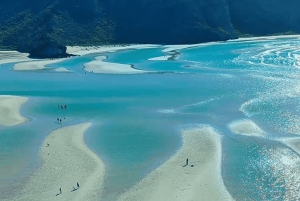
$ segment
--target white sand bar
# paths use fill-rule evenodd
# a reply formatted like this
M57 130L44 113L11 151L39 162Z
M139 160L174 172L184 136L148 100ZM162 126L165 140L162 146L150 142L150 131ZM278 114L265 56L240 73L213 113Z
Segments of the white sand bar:
M37 70L45 69L46 65L57 63L63 61L68 58L63 58L61 59L57 59L49 60L51 59L39 60L35 60L27 62L24 62L18 63L14 65L13 70L20 71Z
M102 61L106 59L106 56L98 56L92 61L84 64L84 70L88 72L96 73L109 74L133 74L146 73L147 71L140 70L132 68L131 66L126 64L113 63Z
M206 126L201 126L194 129L184 131L182 135L183 139L183 146L179 151L160 167L151 173L126 193L120 196L119 200L134 201L207 201L220 201L233 200L223 183L221 175L221 137L213 128ZM189 160L189 166L184 167L187 157Z
M264 137L265 134L267 134L252 121L248 119L241 119L243 120L238 120L231 123L228 126L232 133L237 134L243 135L250 136Z
M26 201L51 201L55 200L62 201L82 201L99 200L103 186L103 179L105 172L105 168L104 163L84 144L84 134L88 128L93 124L89 123L83 123L57 129L50 133L43 143L39 153L41 164L35 173L30 177L28 182L18 195L17 195L11 200ZM77 189L77 181L80 187L76 190L72 192L73 186ZM58 194L61 187L62 193Z
M28 121L28 118L25 117L20 114L20 108L24 103L28 101L28 98L26 97L12 96L0 96L0 125L5 126L12 126L24 123Z

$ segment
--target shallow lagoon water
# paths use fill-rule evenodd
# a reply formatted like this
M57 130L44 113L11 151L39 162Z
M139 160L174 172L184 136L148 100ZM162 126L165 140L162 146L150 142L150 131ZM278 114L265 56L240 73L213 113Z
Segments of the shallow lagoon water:
M0 185L22 177L38 163L38 150L45 136L60 125L54 124L57 117L64 118L63 125L69 125L77 122L90 121L94 123L85 136L86 143L104 162L107 168L106 183L106 200L113 200L119 194L132 186L147 174L165 161L181 147L180 128L198 124L207 124L216 128L223 137L223 151L222 172L224 183L229 191L236 200L281 200L294 199L297 188L290 188L299 184L299 178L295 172L284 171L285 167L294 170L299 164L299 156L293 151L275 140L277 139L299 135L299 71L297 64L297 58L299 43L298 39L260 41L228 42L180 50L176 60L160 61L150 61L146 59L165 55L163 47L140 50L131 50L102 54L95 54L72 58L66 61L50 65L49 68L65 67L75 73L52 73L44 71L26 72L11 72L11 63L0 68L0 94L28 96L31 100L22 107L22 113L31 119L30 123L10 128L0 127L0 155L1 159L0 174ZM135 68L153 72L149 74L131 75L109 75L84 73L81 65L100 55L108 56L107 62L130 64ZM250 119L267 133L267 139L233 135L228 128L228 124L239 119ZM64 112L56 106L60 104L68 104L68 109ZM283 161L283 155L288 162ZM292 178L294 183L288 183ZM260 177L263 181L257 182Z

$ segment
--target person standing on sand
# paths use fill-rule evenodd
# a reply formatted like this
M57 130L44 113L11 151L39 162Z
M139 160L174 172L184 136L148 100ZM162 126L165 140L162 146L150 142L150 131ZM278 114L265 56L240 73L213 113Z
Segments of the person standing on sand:
M186 164L182 167L186 167L188 164L188 157L186 160Z
M59 190L61 195L62 192L61 187Z
M65 104L64 109L67 109L67 105L66 106Z
M77 186L79 189L79 183L77 181Z

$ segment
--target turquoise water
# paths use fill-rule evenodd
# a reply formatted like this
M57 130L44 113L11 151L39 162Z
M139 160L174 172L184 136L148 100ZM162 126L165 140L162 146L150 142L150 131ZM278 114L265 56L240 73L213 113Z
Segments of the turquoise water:
M181 146L180 128L195 124L207 124L217 129L223 136L222 174L226 187L236 200L285 200L283 196L291 196L287 198L292 201L297 190L289 189L290 185L298 186L300 182L298 170L300 160L296 153L274 139L295 136L300 133L299 104L300 100L299 79L300 74L297 58L300 43L298 39L251 41L237 42L233 41L217 44L180 50L176 60L160 61L148 61L149 58L166 55L161 47L138 50L131 50L102 54L95 54L72 58L60 63L49 65L49 69L64 67L75 73L54 73L50 71L20 72L11 71L12 64L7 64L0 68L0 94L29 96L31 100L22 107L22 114L32 119L29 123L10 128L0 127L0 187L0 196L6 197L11 181L20 181L20 186L29 172L33 171L38 160L38 149L48 133L60 126L54 123L57 117L64 118L63 125L86 121L94 122L85 137L86 144L104 161L107 168L105 194L107 200L112 200L165 161ZM132 75L111 75L84 73L82 65L103 54L108 57L106 61L133 65L135 68L152 72L148 74ZM231 122L243 118L250 118L268 134L266 139L256 137L238 136L232 134L227 125ZM65 112L57 108L57 104L67 104L68 108ZM286 164L283 158L292 162Z

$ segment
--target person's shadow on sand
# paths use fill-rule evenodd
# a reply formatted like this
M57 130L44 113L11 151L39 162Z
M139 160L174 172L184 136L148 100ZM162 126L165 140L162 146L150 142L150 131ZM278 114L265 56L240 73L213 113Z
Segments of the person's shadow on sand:
M73 185L73 189L70 191L73 192L77 190L79 189L77 187L76 189Z
M62 194L62 192L61 187L59 190L60 192L54 196L57 196L61 194Z

